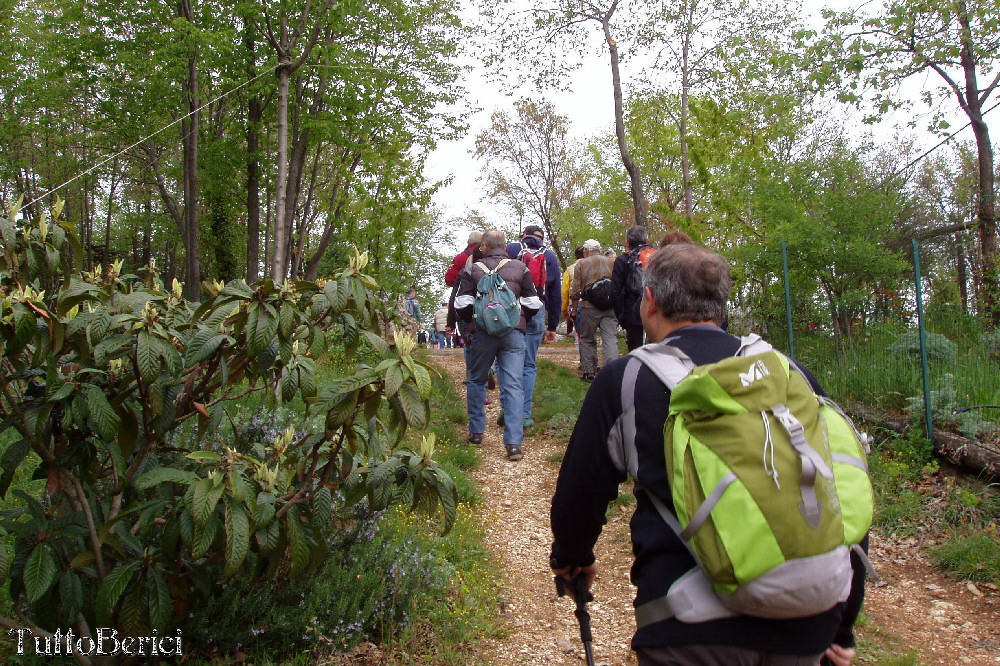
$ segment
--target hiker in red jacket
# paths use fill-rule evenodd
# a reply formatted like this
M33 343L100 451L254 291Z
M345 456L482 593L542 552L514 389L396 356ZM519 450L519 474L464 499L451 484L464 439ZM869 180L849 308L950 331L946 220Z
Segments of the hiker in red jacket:
M477 246L481 243L482 233L478 231L473 231L468 238L467 248L456 255L453 260L445 275L445 284L450 287L454 286L459 274L463 268L465 268Z

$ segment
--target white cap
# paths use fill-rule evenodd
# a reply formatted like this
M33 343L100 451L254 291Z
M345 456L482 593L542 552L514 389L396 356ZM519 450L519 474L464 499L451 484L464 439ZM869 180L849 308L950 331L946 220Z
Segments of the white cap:
M588 250L593 251L600 251L601 247L600 243L594 239L588 239L583 243L583 247Z

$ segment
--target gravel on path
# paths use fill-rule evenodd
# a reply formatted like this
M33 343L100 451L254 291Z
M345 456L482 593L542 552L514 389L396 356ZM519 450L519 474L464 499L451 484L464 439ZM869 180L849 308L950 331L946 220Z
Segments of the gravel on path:
M499 555L504 569L506 600L498 610L507 627L506 638L483 641L482 663L497 666L547 664L578 666L585 659L571 599L557 597L548 560L550 543L549 510L565 442L547 438L539 427L525 436L523 460L508 462L496 418L500 410L499 391L491 391L494 403L487 407L487 429L480 449L482 461L474 476L483 496L482 511L489 547ZM956 582L933 568L921 549L925 544L914 538L903 539L872 533L871 558L882 579L880 583L869 582L866 597L867 626L857 633L888 636L894 653L919 652L919 665L995 666L1000 663L1000 595L994 586L971 586ZM590 606L596 663L605 666L630 666L637 663L628 643L635 628L632 607L634 589L628 578L632 557L628 525L633 506L623 504L613 511L595 549L600 570L593 589L595 600ZM432 350L433 362L447 371L465 404L464 365L462 350ZM578 360L574 347L542 345L538 356L575 369ZM858 658L854 663L878 663Z

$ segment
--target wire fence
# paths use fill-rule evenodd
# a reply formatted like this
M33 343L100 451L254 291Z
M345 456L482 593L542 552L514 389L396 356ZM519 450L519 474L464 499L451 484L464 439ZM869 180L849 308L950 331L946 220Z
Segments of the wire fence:
M932 437L936 427L977 440L1000 455L997 444L1000 427L1000 329L991 329L980 319L962 312L961 307L945 308L938 306L924 313L922 294L926 279L920 274L919 249L914 241L914 275L908 293L897 294L897 307L863 317L831 316L825 303L826 318L818 314L823 307L802 307L806 296L789 287L788 268L784 268L781 289L775 289L761 312L754 313L751 328L764 330L765 338L796 359L815 374L827 393L843 404L859 403L892 416L907 416ZM737 315L736 328L741 326Z

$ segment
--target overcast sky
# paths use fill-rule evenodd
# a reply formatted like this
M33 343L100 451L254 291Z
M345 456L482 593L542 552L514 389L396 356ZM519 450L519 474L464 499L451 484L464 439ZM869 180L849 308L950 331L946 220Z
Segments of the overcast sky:
M613 101L609 58L601 43L595 41L594 54L584 59L573 77L568 93L557 93L526 90L510 95L499 92L496 84L487 82L483 69L477 60L469 60L472 68L465 80L470 104L480 110L470 118L468 131L462 140L442 143L429 159L428 176L434 180L452 179L451 184L443 188L435 197L435 202L447 218L463 216L469 209L477 209L493 221L510 212L495 206L487 200L480 177L482 164L471 155L476 135L488 126L491 113L499 108L511 111L513 102L520 97L544 98L552 102L558 112L569 117L571 125L571 137L577 140L613 130ZM803 0L804 23L818 29L822 25L820 14L823 7L845 10L860 3L856 0ZM630 83L642 74L637 63L629 62L622 66L623 88L627 94ZM887 138L892 135L894 125L904 125L910 116L898 114L883 125L879 133ZM445 250L449 244L462 245L470 229L456 228L451 230L452 239L441 239ZM921 80L908 83L916 90L925 85L936 85L936 81ZM925 135L923 143L928 146L937 140ZM591 37L596 40L601 36L595 28Z

